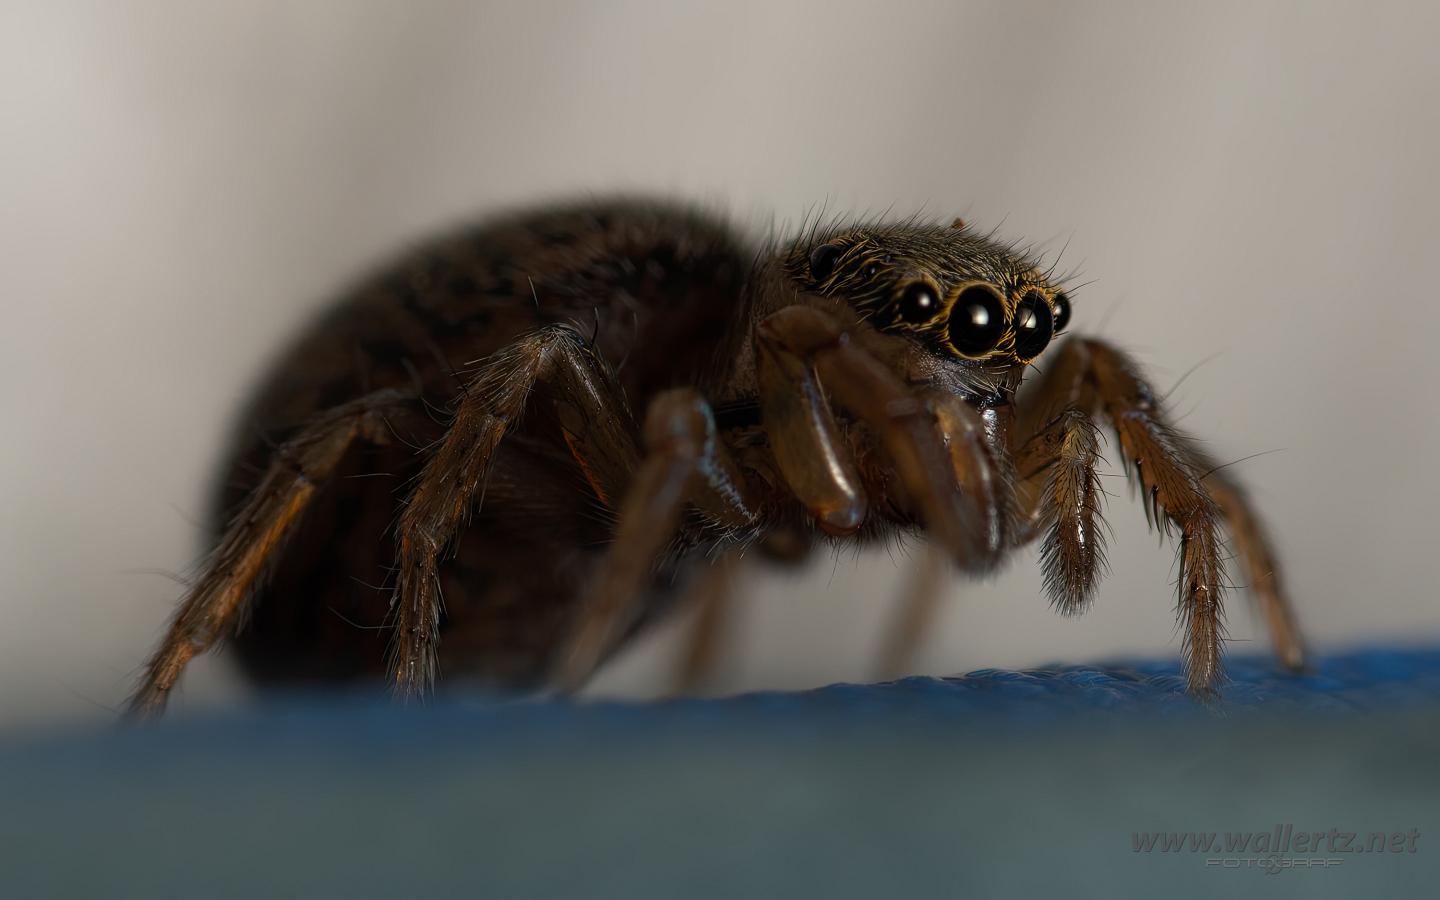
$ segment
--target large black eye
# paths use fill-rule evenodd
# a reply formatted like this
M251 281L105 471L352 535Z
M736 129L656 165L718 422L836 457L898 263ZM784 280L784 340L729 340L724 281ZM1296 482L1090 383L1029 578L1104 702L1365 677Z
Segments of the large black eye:
M1027 360L1037 357L1050 342L1054 329L1054 325L1051 307L1042 293L1032 290L1023 297L1017 306L1015 314L1015 326L1016 336L1015 353L1018 358Z
M1054 311L1054 330L1057 334L1063 331L1069 323L1071 316L1071 306L1067 296L1062 292L1055 294L1053 299Z
M983 285L975 285L965 289L959 296L951 312L948 327L950 341L957 351L966 356L981 356L995 348L1005 331L1004 307L1000 296L993 288Z
M935 290L929 283L917 282L908 286L902 294L898 303L898 315L902 321L914 324L926 322L934 318L939 308L939 299Z
M810 255L809 261L811 276L816 282L822 282L828 279L833 272L836 262L842 254L841 248L833 244L822 244L814 249Z

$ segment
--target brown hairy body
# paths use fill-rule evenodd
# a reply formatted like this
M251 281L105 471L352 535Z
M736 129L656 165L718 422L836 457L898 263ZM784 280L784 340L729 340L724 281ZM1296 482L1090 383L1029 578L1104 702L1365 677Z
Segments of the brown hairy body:
M286 352L248 410L218 505L216 545L150 664L131 710L158 712L189 659L227 635L256 679L285 682L388 677L402 696L425 694L443 672L514 689L579 686L610 653L729 559L751 550L806 547L814 541L861 542L923 531L940 554L967 572L989 571L1021 544L1039 538L1050 599L1063 613L1083 610L1104 568L1097 420L1110 422L1156 523L1179 534L1179 606L1192 692L1208 696L1221 681L1222 528L1230 528L1285 664L1302 665L1301 644L1261 526L1241 494L1171 424L1132 361L1106 343L1074 337L1045 352L1071 315L1068 296L1031 257L956 223L814 224L788 242L756 248L718 220L666 203L629 200L585 203L511 215L434 240L362 283ZM926 597L913 598L895 647L897 662L924 629ZM1044 352L1047 373L1016 401L1029 363ZM719 609L719 590L700 584L708 608Z

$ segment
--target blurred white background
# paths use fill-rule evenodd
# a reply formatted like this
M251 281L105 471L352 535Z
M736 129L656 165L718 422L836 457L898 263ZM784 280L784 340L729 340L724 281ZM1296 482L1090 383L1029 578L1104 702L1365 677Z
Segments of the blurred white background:
M1434 579L1440 369L1428 362L1440 316L1432 290L1439 204L1440 8L1433 4L937 2L510 3L178 2L0 3L0 673L0 724L106 715L125 693L180 592L174 581L199 555L206 496L231 416L276 349L343 283L408 240L497 206L616 188L674 193L725 206L746 223L794 222L813 206L955 215L1060 249L1086 280L1075 323L1135 349L1164 387L1206 358L1175 395L1186 426L1226 459L1279 450L1237 466L1277 532L1306 631L1318 647L1440 636ZM1112 571L1091 614L1075 621L1052 614L1030 551L993 584L958 583L917 668L926 673L1176 652L1171 563L1118 478L1111 481ZM743 623L716 688L802 687L867 676L902 571L884 555L822 559L805 576L747 575ZM674 627L622 658L600 681L599 692L653 693L664 687ZM244 695L222 656L195 666L180 701L190 709ZM1265 633L1239 595L1230 611L1231 652L1265 652Z

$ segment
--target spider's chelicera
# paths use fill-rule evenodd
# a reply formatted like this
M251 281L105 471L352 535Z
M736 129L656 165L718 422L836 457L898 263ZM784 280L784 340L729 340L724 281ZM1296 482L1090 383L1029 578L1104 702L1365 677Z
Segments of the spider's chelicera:
M1302 645L1263 529L1238 486L1175 427L1129 356L1092 337L1056 338L1071 322L1071 298L1035 258L964 226L912 222L806 226L794 239L756 250L720 221L667 203L592 202L513 215L440 238L363 282L293 346L248 409L217 507L215 546L149 665L130 708L140 716L161 709L189 659L228 635L254 677L285 682L387 676L405 697L429 692L441 670L513 687L578 687L627 638L684 598L704 606L689 673L702 671L733 560L749 550L796 560L816 541L863 542L923 531L933 548L965 572L989 572L1016 548L1038 539L1049 599L1066 614L1084 610L1105 567L1098 423L1108 422L1154 522L1179 536L1179 610L1190 691L1209 696L1222 681L1222 529L1229 531L1286 666L1302 666ZM1042 358L1045 370L1017 401L1023 376ZM903 646L922 630L912 609Z

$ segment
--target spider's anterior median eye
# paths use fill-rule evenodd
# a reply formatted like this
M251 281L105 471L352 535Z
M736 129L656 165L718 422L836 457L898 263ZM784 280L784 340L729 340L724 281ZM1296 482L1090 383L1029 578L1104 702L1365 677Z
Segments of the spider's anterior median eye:
M1071 306L1067 296L1063 292L1055 293L1053 300L1054 312L1054 330L1057 334L1063 331L1069 323L1071 316Z
M833 272L836 263L842 253L841 248L833 244L821 244L810 253L809 264L812 278L819 283L828 279Z
M992 288L985 285L973 285L962 292L956 300L951 312L948 327L950 341L957 351L966 356L980 356L994 349L1005 332L1004 308L1000 295Z
M1023 297L1017 306L1015 314L1015 329L1016 333L1015 354L1019 359L1032 359L1039 355L1050 342L1054 329L1054 325L1051 307L1042 293L1032 290Z
M935 289L926 282L917 282L908 286L900 297L898 304L898 316L904 322L915 324L926 322L934 317L939 308L939 300Z

